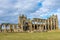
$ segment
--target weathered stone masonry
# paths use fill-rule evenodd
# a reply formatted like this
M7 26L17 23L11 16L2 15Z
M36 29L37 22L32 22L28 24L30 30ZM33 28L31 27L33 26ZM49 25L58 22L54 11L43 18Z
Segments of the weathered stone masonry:
M26 17L27 16L21 15L18 17L18 24L14 24L4 23L0 24L0 32L42 32L46 31L57 30L58 28L58 20L57 15L53 15L46 19L36 18L34 18L31 20ZM4 28L5 29L2 28L3 26Z

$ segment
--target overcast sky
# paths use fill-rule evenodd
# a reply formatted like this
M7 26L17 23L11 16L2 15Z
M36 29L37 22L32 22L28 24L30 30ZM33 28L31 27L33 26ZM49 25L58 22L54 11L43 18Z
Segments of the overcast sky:
M24 14L27 15L28 18L35 18L33 17L42 18L47 18L53 14L57 14L58 16L59 24L60 26L60 0L0 0L0 23L6 23L4 22L11 23L18 23L18 17L20 14Z

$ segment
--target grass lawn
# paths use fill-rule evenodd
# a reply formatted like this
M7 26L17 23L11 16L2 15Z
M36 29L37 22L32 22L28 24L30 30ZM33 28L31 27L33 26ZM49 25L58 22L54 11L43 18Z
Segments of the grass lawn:
M0 33L0 40L60 40L60 32L42 32L40 33Z

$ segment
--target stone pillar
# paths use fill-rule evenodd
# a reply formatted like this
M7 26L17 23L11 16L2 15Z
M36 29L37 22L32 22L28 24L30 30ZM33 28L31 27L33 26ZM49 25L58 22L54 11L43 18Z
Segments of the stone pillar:
M43 27L42 20L40 20L41 24L40 23L41 29L41 33L43 31Z
M53 28L55 31L55 20L53 18Z
M35 20L34 22L34 31L35 29Z
M46 19L45 22L45 32L47 30L46 25Z
M23 32L24 21L23 23L24 20L22 20L21 27L21 32Z
M42 31L44 31L44 28L43 30L44 26L42 23Z
M7 30L8 25L7 24L3 24L5 25L5 32L8 32L8 28Z
M4 32L6 32L6 25L4 23Z
M10 27L10 23L9 26L9 32L11 32Z
M42 27L41 29L41 25L40 23L39 30L41 33Z
M14 32L16 32L16 25L14 25Z
M56 31L58 28L58 19L56 14L56 18L55 21L56 21L55 23L56 27Z
M49 18L48 20L48 31L49 29Z
M35 23L34 25L34 31L35 29Z
M12 27L13 27L10 23L10 32L13 32L13 30Z
M55 21L54 23L54 31L55 29Z
M18 24L18 32L21 32L21 24Z
M51 19L51 31L52 29L52 17Z
M44 31L44 24L42 19L42 31Z
M41 19L40 22L39 31L41 31Z
M29 29L31 33L32 31L32 23L30 19L29 24Z
M38 29L38 18L37 20L37 31Z
M2 25L0 25L0 32L2 32Z
M21 32L23 32L23 24L21 24Z
M11 25L9 25L10 29L10 33L11 31Z
M30 32L32 32L32 24L30 24Z

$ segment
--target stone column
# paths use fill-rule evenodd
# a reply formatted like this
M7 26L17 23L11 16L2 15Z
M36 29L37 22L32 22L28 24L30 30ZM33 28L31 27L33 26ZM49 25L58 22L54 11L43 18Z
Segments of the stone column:
M41 22L41 26L40 24L41 28L41 33L43 31L43 27L42 20L40 20Z
M0 25L0 32L2 32L2 25Z
M42 31L44 31L44 24L42 19Z
M30 24L30 32L32 32L32 24Z
M13 32L12 25L10 25L10 32Z
M10 29L10 33L11 31L11 25L9 25Z
M46 25L46 19L45 22L45 32L47 30Z
M38 18L37 20L37 31L38 29Z
M40 24L41 28L41 33L43 30L43 25L42 20L40 20L41 22L41 26Z
M41 33L41 25L40 23L39 30Z
M49 29L49 19L47 20L48 22L48 31Z
M4 23L4 32L6 32L6 25Z
M34 22L34 31L35 29L35 20Z
M11 32L10 27L10 23L9 26L9 32Z
M41 26L41 32L43 32L43 26Z
M21 24L21 32L23 32L23 24Z
M55 31L55 20L53 18L53 28Z
M16 32L16 25L14 25L14 32Z
M52 17L51 19L51 31L52 29Z
M40 22L39 31L41 31L41 19Z
M56 27L56 31L58 28L58 19L56 14L56 18L55 21L56 21L55 23Z
M29 29L31 33L32 31L32 22L30 20L29 25Z
M18 24L18 32L21 32L21 24Z
M21 32L23 32L23 28L24 24L22 19L21 28Z
M54 24L54 31L55 29L55 22Z

